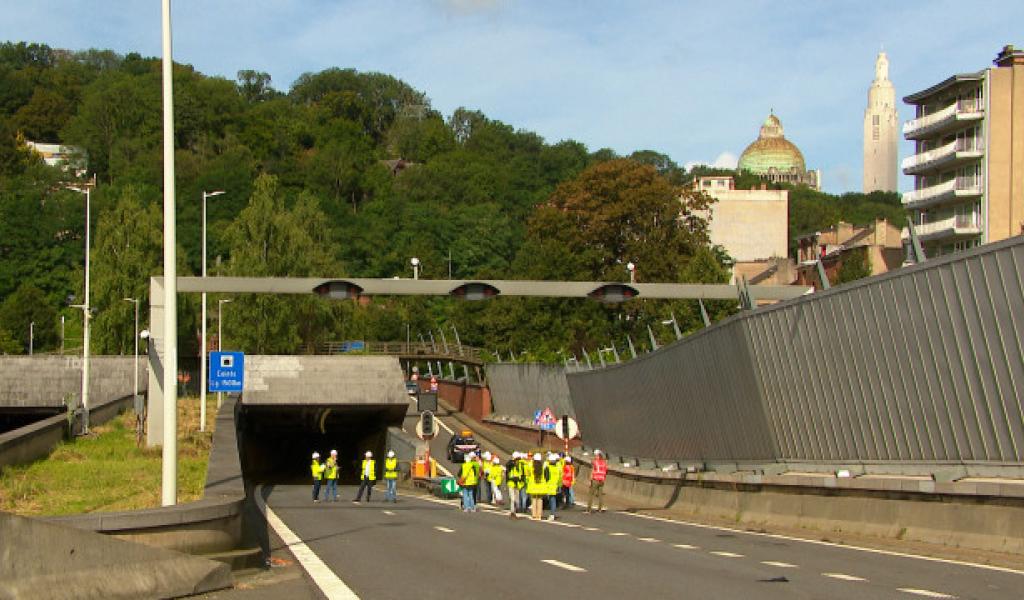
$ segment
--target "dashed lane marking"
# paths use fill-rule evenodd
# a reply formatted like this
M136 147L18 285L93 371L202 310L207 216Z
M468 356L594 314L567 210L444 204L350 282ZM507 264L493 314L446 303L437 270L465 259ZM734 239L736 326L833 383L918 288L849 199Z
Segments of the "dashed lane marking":
M576 572L586 572L586 569L577 566L552 559L545 559L541 561L541 562L564 569L569 571Z
M630 535L630 534L623 532L613 532L608 534L610 536L617 536L615 537L622 536L626 536Z
M905 588L898 588L898 591L921 596L933 598L938 598L949 599L956 598L955 596L923 589Z
M861 577L840 573L822 573L823 576L835 579L847 581L853 581L860 582L867 581L867 579Z
M642 538L638 538L639 541L654 543L657 543L661 541L659 539L651 537L646 537Z
M760 561L765 565L777 567L782 568L798 568L798 566L790 563L775 561Z
M445 533L453 533L456 531L454 530L446 527L440 526L434 526L434 529Z
M932 557L857 546L769 533L765 533L727 527L671 519L650 515L621 511L616 511L622 515L705 529L729 532L818 545L825 546L889 556L893 556L995 571L1020 575L1024 575L1024 570L1022 570L957 560Z
M263 500L262 491L262 486L259 486L255 495L258 508L264 515L271 526L323 593L330 600L359 600L358 596L292 531L286 525Z
M584 527L582 528L586 531L602 531L598 528L594 527Z
M713 551L710 553L721 557L734 558L741 558L745 555L724 551Z
M396 514L392 511L388 510L385 510L381 512L386 515L393 516Z
M673 546L677 548L690 550L699 548L698 546L687 544L674 544Z

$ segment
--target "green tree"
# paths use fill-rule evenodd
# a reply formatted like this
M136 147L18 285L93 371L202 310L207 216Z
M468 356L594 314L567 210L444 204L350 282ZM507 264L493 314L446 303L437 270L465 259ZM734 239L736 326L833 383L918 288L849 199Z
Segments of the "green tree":
M0 354L19 354L23 351L17 340L15 340L12 334L4 328L0 327Z
M0 305L0 326L10 332L25 353L29 350L30 324L34 333L34 348L38 351L53 349L58 341L55 310L40 289L31 283L24 283Z
M843 256L843 261L838 272L834 283L838 285L871 276L872 272L871 260L867 253L866 248L861 247L852 249Z

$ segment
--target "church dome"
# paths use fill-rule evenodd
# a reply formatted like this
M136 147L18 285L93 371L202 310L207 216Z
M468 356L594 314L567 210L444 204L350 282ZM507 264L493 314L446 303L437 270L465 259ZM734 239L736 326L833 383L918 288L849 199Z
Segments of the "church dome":
M768 174L772 168L782 172L789 172L794 169L801 174L806 171L805 160L800 150L791 142L785 139L783 128L780 121L774 114L770 114L761 127L759 137L744 150L738 161L738 170L748 170L756 174Z

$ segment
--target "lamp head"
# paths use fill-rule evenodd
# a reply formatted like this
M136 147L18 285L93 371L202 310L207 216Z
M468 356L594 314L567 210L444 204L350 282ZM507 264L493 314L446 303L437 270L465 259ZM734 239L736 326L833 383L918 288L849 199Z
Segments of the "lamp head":
M411 265L415 267L420 265L420 260L416 257L412 257L410 260Z
M204 196L208 197L212 197L221 195L227 193L223 190L215 190L217 191L207 192L204 191Z
M149 338L151 334L150 334L149 330L145 329L139 333L140 338L144 339L148 339Z
M631 272L635 271L636 267L636 265L632 262L628 262L626 266L627 270Z

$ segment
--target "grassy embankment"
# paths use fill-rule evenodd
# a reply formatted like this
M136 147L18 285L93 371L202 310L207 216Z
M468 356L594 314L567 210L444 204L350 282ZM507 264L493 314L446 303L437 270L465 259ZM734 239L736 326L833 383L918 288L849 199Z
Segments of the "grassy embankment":
M161 500L161 448L137 448L134 426L135 414L130 410L109 422L93 428L90 435L60 443L49 457L30 464L5 469L0 477L0 510L26 515L62 515L101 511L106 512L158 507ZM207 432L199 432L199 402L197 398L180 399L178 413L178 501L185 502L200 498L203 491L216 409L216 395L210 395L207 406Z

